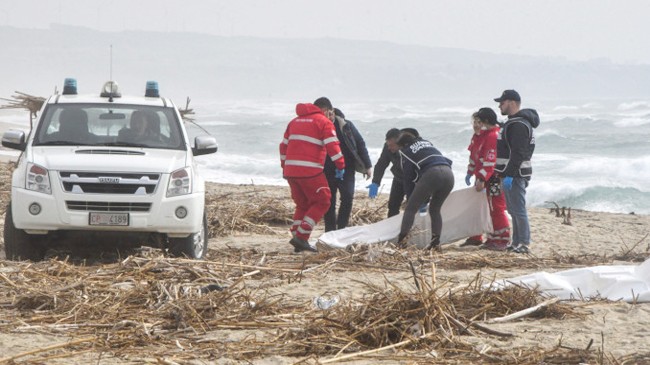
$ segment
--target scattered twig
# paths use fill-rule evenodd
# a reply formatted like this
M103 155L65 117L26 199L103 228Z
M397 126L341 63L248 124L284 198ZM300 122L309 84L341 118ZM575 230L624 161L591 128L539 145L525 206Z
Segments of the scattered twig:
M555 297L532 307L516 312L506 316L491 319L485 322L487 323L499 323L511 321L526 316L535 312L542 308L558 302L561 298Z

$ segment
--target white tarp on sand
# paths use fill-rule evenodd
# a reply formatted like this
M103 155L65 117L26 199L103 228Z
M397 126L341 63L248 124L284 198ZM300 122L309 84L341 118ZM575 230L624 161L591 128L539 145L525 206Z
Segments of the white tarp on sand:
M611 300L622 300L626 302L650 302L650 259L639 265L627 265L599 266L574 269L553 273L539 272L506 280L501 285L518 284L523 284L529 287L537 287L545 293L556 296L563 300L599 297Z
M472 187L452 192L445 201L441 210L443 221L441 236L441 243L448 243L474 235L492 231L492 225L489 211L489 207L485 192L478 192ZM389 241L395 242L400 230L402 213L379 222L363 226L348 227L340 230L327 232L319 237L319 242L335 248L344 248L353 243L363 243L368 244ZM431 239L429 214L422 214L417 213L409 242L420 247L426 247Z

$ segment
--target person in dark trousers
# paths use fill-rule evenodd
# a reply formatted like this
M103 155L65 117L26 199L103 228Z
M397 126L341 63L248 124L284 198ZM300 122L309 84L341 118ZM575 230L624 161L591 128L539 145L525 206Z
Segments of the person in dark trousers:
M530 239L530 229L526 206L526 190L532 175L532 167L531 160L535 147L534 129L539 126L540 120L537 111L533 109L520 109L521 99L519 93L514 90L505 90L500 97L493 99L499 103L500 114L508 116L508 120L503 124L497 138L497 157L495 170L502 179L502 185L506 201L507 209L512 219L512 240L506 250L517 253L529 253Z
M398 245L403 248L406 244L409 232L413 226L415 215L421 207L429 202L429 212L431 220L431 229L432 237L427 249L437 248L440 244L440 238L442 227L441 207L453 188L454 184L454 177L451 167L452 161L442 155L440 151L434 147L432 143L407 131L403 131L398 139L397 143L400 147L401 164L404 175L404 189L408 199L401 225L398 241Z
M400 162L399 147L396 142L400 135L400 130L396 128L392 128L386 133L385 142L380 156L375 165L371 184L367 186L370 198L376 198L385 170L392 164L390 170L393 176L388 203L388 218L399 214L400 208L405 196L403 181L403 174Z
M346 169L342 180L336 178L335 173L336 169L330 158L326 158L324 170L331 192L331 203L329 209L324 216L325 228L326 232L347 227L352 209L355 186L355 176L356 172L360 172L369 178L372 176L372 164L363 138L355 126L351 121L345 119L345 115L338 109L334 107L334 115L332 121L336 129L336 134L339 140L342 153L348 165ZM324 104L328 102L327 98L319 98L314 103L315 105ZM338 192L340 203L338 209L338 215L336 210L337 194Z

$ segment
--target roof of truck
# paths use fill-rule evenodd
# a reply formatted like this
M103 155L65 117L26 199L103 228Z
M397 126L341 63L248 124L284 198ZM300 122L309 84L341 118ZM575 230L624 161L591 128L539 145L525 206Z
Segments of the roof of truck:
M148 105L152 106L169 107L175 106L170 99L162 97L131 96L127 95L119 97L113 97L111 102L108 97L100 97L99 94L95 95L90 94L82 95L63 95L57 94L49 98L48 103L50 104L63 103L84 103L103 104L101 103L112 104Z
M65 78L64 83L63 92L55 94L48 99L47 104L68 103L74 104L77 103L85 103L115 105L119 104L134 105L145 105L165 107L175 107L170 99L159 96L158 82L154 81L147 81L144 93L140 96L121 95L117 82L108 80L96 94L78 94L76 78Z

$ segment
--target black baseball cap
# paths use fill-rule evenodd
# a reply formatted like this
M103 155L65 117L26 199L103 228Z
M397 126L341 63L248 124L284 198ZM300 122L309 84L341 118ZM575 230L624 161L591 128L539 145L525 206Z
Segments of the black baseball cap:
M522 101L521 100L519 93L514 90L510 89L508 90L504 90L501 96L497 98L494 99L494 101L499 102L506 100L512 100L518 102Z

